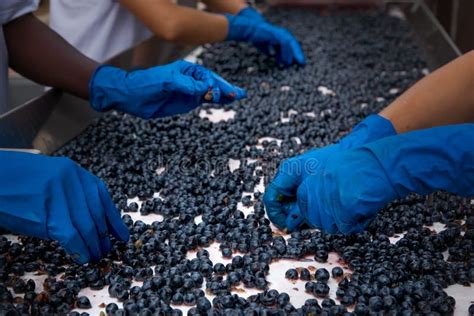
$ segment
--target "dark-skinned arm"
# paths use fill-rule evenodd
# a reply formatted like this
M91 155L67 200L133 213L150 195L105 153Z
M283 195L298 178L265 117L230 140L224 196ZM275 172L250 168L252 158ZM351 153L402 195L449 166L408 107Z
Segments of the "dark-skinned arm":
M60 36L32 14L26 14L8 23L3 26L5 39L8 50L9 66L22 75L32 80L41 84L58 88L85 99L89 99L89 91L88 87L90 78L97 67L98 63L83 55Z
M166 65L149 68L134 72L134 76L128 76L128 72L117 67L109 66L98 67L98 63L84 56L57 34L31 14L27 14L3 26L10 60L10 66L21 74L41 84L58 88L90 101L91 107L100 112L116 110L143 118L161 117L185 113L199 106L211 87L213 92L213 102L222 104L226 104L245 97L245 91L228 83L222 78L201 66L181 61Z

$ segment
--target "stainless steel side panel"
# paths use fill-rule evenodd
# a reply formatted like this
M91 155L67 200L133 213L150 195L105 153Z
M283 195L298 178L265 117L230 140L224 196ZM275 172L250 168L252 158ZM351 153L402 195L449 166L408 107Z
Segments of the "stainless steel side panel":
M452 60L460 56L461 52L444 29L431 11L422 0L385 0L386 11L389 11L394 8L401 10L407 21L411 24L418 42L424 50L425 56L431 70L437 69Z

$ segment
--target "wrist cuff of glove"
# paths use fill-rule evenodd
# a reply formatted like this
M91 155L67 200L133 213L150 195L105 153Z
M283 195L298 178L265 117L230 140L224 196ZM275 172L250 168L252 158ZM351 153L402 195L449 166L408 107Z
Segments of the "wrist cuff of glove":
M378 114L374 114L369 116L363 121L367 126L370 133L368 134L372 135L372 139L368 140L371 141L376 140L384 137L396 135L397 133L391 121L382 116Z
M355 148L374 141L390 136L396 135L397 133L391 121L377 114L374 114L369 116L362 121L353 129L351 133L341 140L340 145L346 149Z
M121 95L124 93L118 87L122 86L119 82L123 81L126 75L126 71L113 66L104 64L99 66L94 72L89 83L89 98L91 107L100 112L105 112L114 108L120 103L115 98L111 98L112 95Z
M223 14L226 18L228 22L228 30L227 35L225 39L225 41L229 41L238 40L238 37L233 27L232 27L235 16L225 13L227 14Z
M247 6L239 11L237 15L238 16L244 17L250 19L251 19L254 21L263 21L265 20L263 16L256 10L252 7L251 6Z

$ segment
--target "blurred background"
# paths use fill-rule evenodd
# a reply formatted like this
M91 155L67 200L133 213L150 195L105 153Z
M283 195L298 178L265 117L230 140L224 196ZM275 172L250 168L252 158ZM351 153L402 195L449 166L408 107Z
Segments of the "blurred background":
M455 42L462 52L466 52L470 50L474 49L474 0L418 0L424 1L433 12L450 36ZM274 4L283 3L288 3L293 4L298 2L303 3L326 5L336 4L337 5L360 5L364 4L368 5L383 4L385 0L256 0L248 2L253 2L259 4L270 3ZM49 2L54 0L42 0L40 8L36 14L44 21L48 22ZM192 3L196 0L187 0L182 2Z
M433 12L449 35L454 41L463 53L474 49L474 1L470 0L424 0Z
M447 32L463 53L474 49L474 0L414 0L416 1L407 0L406 2L420 2L424 1L434 14ZM382 5L387 2L393 2L384 0L265 0L260 0L256 3L287 4L293 4L297 3L302 5L339 6L357 6ZM404 2L403 0L398 2Z

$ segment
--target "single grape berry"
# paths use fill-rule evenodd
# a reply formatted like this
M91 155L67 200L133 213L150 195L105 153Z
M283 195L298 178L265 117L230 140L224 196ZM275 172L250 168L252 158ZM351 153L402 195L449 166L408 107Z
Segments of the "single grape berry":
M470 316L474 316L474 304L471 304L469 307L468 311L469 315Z
M316 297L323 298L327 296L329 292L330 288L329 287L326 283L317 281L313 289L313 293Z
M299 276L301 280L303 280L307 281L311 280L311 274L309 270L305 268L302 268L300 272L300 275Z
M298 273L296 269L290 269L286 271L285 276L288 279L294 280L298 279Z
M89 298L85 296L81 296L77 298L76 303L77 307L81 309L87 309L91 308L91 304Z
M329 280L330 275L328 271L324 268L320 268L316 270L315 274L315 278L317 281L326 282Z
M338 278L343 276L344 272L342 268L340 267L334 267L333 269L332 267L331 273L333 278Z

